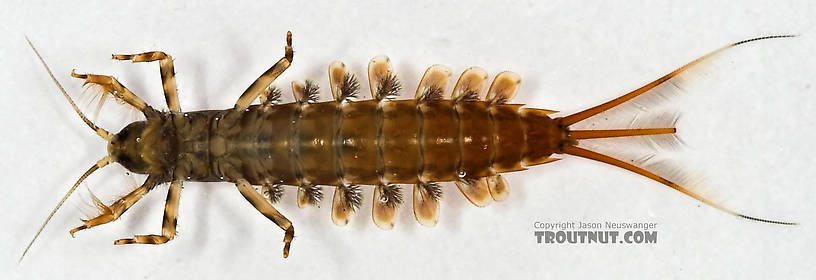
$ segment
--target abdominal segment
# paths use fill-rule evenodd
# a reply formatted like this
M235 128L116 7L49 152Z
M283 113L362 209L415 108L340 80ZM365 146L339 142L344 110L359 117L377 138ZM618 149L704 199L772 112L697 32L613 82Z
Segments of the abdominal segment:
M509 192L507 182L498 173L525 170L522 164L528 155L542 156L548 152L527 145L530 128L536 126L523 116L520 104L506 104L515 93L519 80L518 76L509 72L500 73L487 91L487 74L479 68L466 69L456 84L448 100L444 97L451 71L440 64L430 67L423 77L414 99L394 100L402 88L386 57L376 57L369 65L369 82L372 92L370 100L359 100L357 79L347 72L343 63L333 63L329 69L333 101L317 102L317 87L313 84L292 83L296 103L275 104L279 89L270 89L262 98L262 104L251 106L242 111L229 110L210 114L209 139L209 181L231 181L235 178L242 178L254 185L262 185L264 193L278 201L282 185L298 186L298 206L320 203L323 196L321 186L332 186L336 189L332 199L332 220L339 225L346 224L350 215L359 207L362 195L359 185L374 185L374 222L383 229L392 227L396 208L405 198L412 198L417 219L423 225L435 225L442 193L439 182L455 182L460 191L475 205L483 206L492 200L503 200ZM401 184L413 185L413 195L402 195Z

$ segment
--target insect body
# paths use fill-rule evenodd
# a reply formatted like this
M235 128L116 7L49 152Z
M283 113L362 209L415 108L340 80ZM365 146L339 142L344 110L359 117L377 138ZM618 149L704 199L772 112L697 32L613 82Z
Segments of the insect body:
M405 198L397 184L412 184L413 211L418 222L429 227L437 223L441 190L437 182L453 181L469 201L478 206L505 199L510 191L500 173L524 170L528 167L557 161L553 154L568 154L614 165L649 178L732 215L763 222L791 224L746 216L718 205L676 183L634 164L579 147L580 139L667 134L676 133L674 127L603 130L571 130L570 126L645 93L713 54L750 41L787 36L764 37L732 44L694 61L647 85L606 103L565 117L550 118L555 111L529 108L511 103L520 83L519 75L509 72L499 73L489 86L486 71L473 67L463 72L450 91L451 70L438 64L428 68L417 87L414 100L395 100L402 87L386 56L378 56L369 63L368 77L372 100L359 100L359 81L338 61L329 66L330 89L334 100L317 103L317 85L311 82L292 82L295 103L277 104L282 91L269 85L293 62L291 33L288 33L284 57L252 83L231 109L189 112L182 112L177 97L172 58L160 51L131 55L114 55L113 59L137 62L159 61L168 112L155 110L111 76L72 73L73 77L101 87L104 94L110 94L141 111L146 119L129 124L116 135L96 126L84 116L55 79L59 88L86 124L108 141L108 155L92 166L77 182L50 215L48 220L83 179L101 167L115 161L133 172L149 175L141 186L109 205L95 201L102 214L71 230L71 234L115 220L155 186L170 182L161 235L137 235L133 238L116 240L115 244L161 244L174 238L179 197L183 181L231 182L255 208L285 231L283 255L287 257L294 234L292 223L273 207L285 185L298 187L298 203L300 207L319 203L323 196L321 186L333 186L332 221L344 226L363 201L361 185L373 185L373 220L380 228L392 228L396 211ZM251 105L258 97L261 104ZM260 194L253 186L261 186Z

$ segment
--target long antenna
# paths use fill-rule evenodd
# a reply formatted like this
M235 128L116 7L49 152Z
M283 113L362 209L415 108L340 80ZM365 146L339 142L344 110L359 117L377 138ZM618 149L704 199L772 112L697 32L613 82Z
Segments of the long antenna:
M76 189L80 184L83 181L91 174L95 171L107 165L112 161L110 156L106 156L98 161L85 172L76 182L69 190L56 206L50 213L40 227L35 235L26 247L17 263L21 262L24 257L43 230L46 225L68 198Z
M92 129L100 136L107 141L109 141L114 137L109 132L99 127L92 122L83 114L75 103L70 97L62 86L55 77L50 69L42 57L27 36L25 38L29 45L36 55L55 84L73 108L74 110L87 125Z

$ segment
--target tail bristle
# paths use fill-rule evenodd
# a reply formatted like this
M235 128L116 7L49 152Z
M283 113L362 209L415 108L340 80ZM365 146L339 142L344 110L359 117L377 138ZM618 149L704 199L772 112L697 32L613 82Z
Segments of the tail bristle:
M705 204L729 214L738 217L761 222L784 225L798 225L794 222L780 221L755 217L743 214L725 207L697 193L692 191L681 185L636 165L602 154L575 146L568 145L563 148L563 152L567 154L597 161L625 169L653 180L680 192Z
M737 46L750 42L769 39L795 37L795 35L775 35L755 38L741 41L727 45L700 57L653 81L643 86L628 93L601 104L559 119L559 123L564 126L569 126L606 111L632 100L647 93L660 92L655 90L665 86L678 85L669 81L692 68L725 51Z
M710 62L710 58L736 46L751 42L768 39L794 37L794 35L777 35L754 38L727 45L694 60L655 80L635 90L601 104L555 120L567 131L567 139L559 152L597 161L621 168L656 181L714 208L734 216L760 222L784 225L794 225L798 223L760 218L743 214L730 209L691 189L698 183L691 180L697 178L690 176L682 169L661 161L653 161L653 154L638 160L625 161L609 155L580 147L580 144L589 139L608 139L617 141L621 139L632 138L648 141L647 145L655 150L675 147L673 143L681 143L675 135L675 127L680 114L667 114L654 118L642 118L644 112L651 112L655 108L648 103L660 103L671 97L670 92L681 92L685 90L679 81L683 81L683 74L689 74L688 70L705 62ZM600 122L608 122L610 113L616 114L622 111L635 111L633 118L611 118L620 121L628 120L628 123L613 127L619 129L600 129L596 124ZM593 119L589 124L575 125L589 119ZM578 129L578 127L588 128L590 129Z

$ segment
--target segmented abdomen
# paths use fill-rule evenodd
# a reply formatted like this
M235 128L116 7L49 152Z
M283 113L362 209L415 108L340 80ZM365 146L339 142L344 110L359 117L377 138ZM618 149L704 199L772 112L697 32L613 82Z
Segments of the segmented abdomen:
M381 101L369 100L354 102L293 103L268 106L253 106L240 114L227 111L214 118L211 128L211 170L224 180L231 180L231 170L254 184L323 185L363 184L368 185L417 183L476 179L505 172L523 169L520 164L524 155L526 135L517 105L492 104L482 101L464 101L440 100L421 102L414 100Z
M476 206L485 206L491 200L504 200L508 193L507 184L498 173L522 170L526 166L550 162L549 156L557 149L564 137L563 132L548 115L551 111L535 109L520 109L521 105L507 103L514 96L520 82L518 75L507 71L498 74L485 94L488 75L477 67L464 71L447 99L443 99L451 73L445 66L433 65L426 71L412 100L394 100L402 88L391 68L389 60L381 55L369 63L369 83L372 99L360 101L358 96L359 84L342 63L336 62L328 67L333 101L317 103L317 86L313 83L291 83L296 102L285 104L277 104L280 91L272 87L261 96L261 104L252 106L245 110L190 112L187 123L207 124L209 129L204 136L179 128L180 140L190 141L181 147L208 147L208 151L183 149L180 158L187 158L192 181L234 181L241 177L254 185L262 185L271 202L275 203L282 193L280 185L298 186L298 206L319 203L323 196L319 185L336 186L332 201L332 220L339 225L346 224L350 215L359 207L362 197L359 185L374 185L373 217L376 225L391 229L398 204L403 203L403 195L397 184L414 184L412 198L415 217L423 225L436 225L442 188L436 182L454 181L461 192ZM207 162L208 168L202 172L202 162Z

